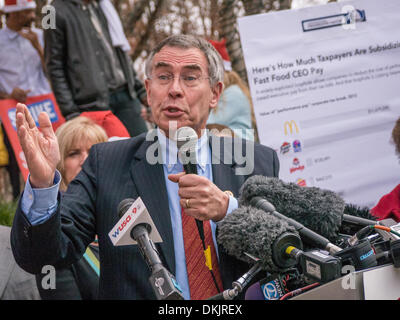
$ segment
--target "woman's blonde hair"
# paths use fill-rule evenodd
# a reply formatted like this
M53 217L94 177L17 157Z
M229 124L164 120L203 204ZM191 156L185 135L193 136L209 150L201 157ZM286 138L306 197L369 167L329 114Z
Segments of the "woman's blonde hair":
M255 116L254 109L251 97L250 91L247 85L243 79L233 70L229 71L225 71L224 76L224 90L228 88L229 86L233 85L237 85L242 91L247 98L249 102L251 114L251 120L252 128L254 129L254 133L256 141L258 141L258 133L257 129ZM218 107L211 111L214 112L218 112ZM224 103L224 101L221 102Z
M65 160L67 157L69 152L76 146L78 142L87 141L93 142L94 144L108 141L108 136L103 128L90 119L82 116L79 116L62 124L56 131L56 136L58 140L60 155L60 161L57 166L57 168L61 174L62 178L60 185L60 191L66 191L67 187L65 176Z

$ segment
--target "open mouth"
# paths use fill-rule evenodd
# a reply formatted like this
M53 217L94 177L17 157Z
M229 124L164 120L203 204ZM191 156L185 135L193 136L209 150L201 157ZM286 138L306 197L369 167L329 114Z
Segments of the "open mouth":
M168 107L164 109L164 113L169 117L177 117L181 116L184 112L181 109L173 107Z
M177 112L182 111L176 108L170 107L166 109L169 111L167 112L174 112L172 113Z

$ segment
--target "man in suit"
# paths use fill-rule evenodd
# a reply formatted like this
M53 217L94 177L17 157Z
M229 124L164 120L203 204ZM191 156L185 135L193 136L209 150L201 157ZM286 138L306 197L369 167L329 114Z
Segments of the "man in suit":
M12 238L13 251L18 264L27 271L35 273L45 264L53 265L57 268L75 261L81 257L87 245L98 235L100 252L100 280L99 297L110 299L155 299L154 294L148 281L150 273L137 246L113 246L108 234L119 219L117 211L118 204L124 199L141 197L147 208L163 240L157 247L163 263L176 277L186 299L204 299L225 288L231 288L233 282L250 267L226 254L222 247L218 247L215 235L218 222L238 206L236 198L244 181L252 175L278 176L279 166L276 152L265 146L254 144L244 159L251 162L250 172L246 172L240 157L232 157L234 153L242 152L249 142L229 138L209 137L205 129L209 111L216 106L223 88L223 65L220 57L213 47L203 39L191 36L178 35L170 37L159 43L151 53L146 64L146 87L148 100L154 120L158 127L155 131L127 140L106 143L93 146L81 171L61 199L57 198L59 175L55 168L59 158L57 142L47 116L43 114L39 115L40 134L26 107L21 104L17 106L17 124L20 141L26 156L30 174L29 179L14 219ZM188 126L196 131L198 138L198 175L185 174L177 155L176 143L171 135L176 128ZM203 221L206 237L214 267L215 282L202 273L204 264L200 257L198 267L192 267L193 247L186 238L192 234L197 245L199 240L195 227L187 228L194 223L194 218ZM224 159L233 160L224 163Z

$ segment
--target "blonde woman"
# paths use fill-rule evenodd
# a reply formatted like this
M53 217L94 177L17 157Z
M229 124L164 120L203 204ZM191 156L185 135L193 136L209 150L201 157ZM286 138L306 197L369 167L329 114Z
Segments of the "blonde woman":
M62 124L56 131L60 152L60 161L57 166L62 178L60 185L61 194L66 191L69 184L81 170L82 166L88 155L91 146L95 144L108 141L107 135L104 129L92 120L83 116L79 116ZM97 298L99 274L98 247L97 240L89 245L82 259L67 268L56 269L56 289L44 290L42 284L44 275L39 273L36 277L37 284L42 300L93 300Z
M81 116L68 121L59 127L56 132L59 145L61 159L57 167L62 176L62 180L60 186L60 191L66 191L69 184L80 171L83 163L86 159L92 145L95 144L108 141L107 135L104 129L98 125L91 119Z

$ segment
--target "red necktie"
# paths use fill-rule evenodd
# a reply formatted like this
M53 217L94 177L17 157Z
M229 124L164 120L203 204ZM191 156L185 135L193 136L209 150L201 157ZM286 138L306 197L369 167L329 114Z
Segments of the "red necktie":
M182 225L184 245L187 271L189 282L191 300L203 300L219 293L217 289L208 266L206 264L206 260L201 239L198 232L196 223L194 218L185 214L182 208ZM206 250L208 246L210 246L212 266L212 270L219 288L221 291L223 288L222 282L219 270L218 261L212 237L211 227L209 221L203 221Z

